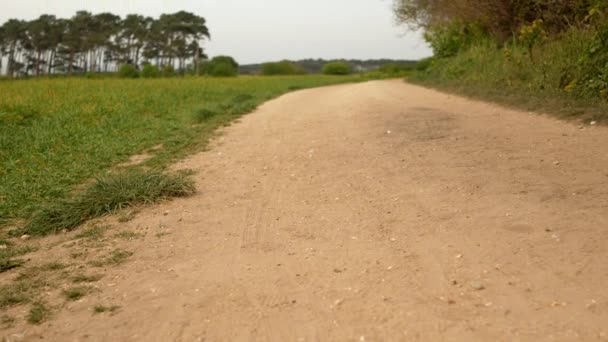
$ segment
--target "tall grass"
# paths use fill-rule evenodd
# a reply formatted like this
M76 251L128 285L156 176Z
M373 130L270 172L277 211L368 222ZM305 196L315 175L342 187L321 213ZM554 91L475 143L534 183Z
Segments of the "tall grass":
M326 77L317 75L268 78L260 77L244 77L227 79L193 78L171 79L40 79L0 82L0 224L19 218L30 218L33 213L48 208L47 204L70 198L75 186L93 178L103 176L109 168L148 148L159 144L163 146L146 165L158 168L204 144L216 128L251 110L260 103L290 90L360 80L356 77ZM30 227L32 231L39 229Z
M102 177L92 185L80 193L70 198L58 200L42 207L39 211L35 212L32 218L19 233L43 236L63 230L72 230L88 220L135 205L152 203L174 197L185 197L195 192L194 182L184 174L169 174L152 171L142 171L138 169Z
M577 63L588 49L592 38L592 32L581 29L571 29L562 34L534 47L531 57L528 49L514 42L499 47L490 39L478 40L451 58L434 58L429 67L414 74L409 79L415 82L457 92L468 96L484 98L526 110L545 111L563 118L575 118L585 120L608 121L608 103L596 94L583 94L571 91L568 86L569 80L577 70Z

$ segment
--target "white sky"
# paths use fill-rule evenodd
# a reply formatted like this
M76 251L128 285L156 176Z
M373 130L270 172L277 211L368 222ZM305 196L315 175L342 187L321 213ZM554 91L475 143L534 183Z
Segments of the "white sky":
M431 50L422 39L420 33L407 32L406 28L395 25L391 10L392 0L107 0L0 0L0 24L11 18L28 20L36 18L42 14L53 14L59 17L70 17L78 10L87 10L94 13L111 12L122 16L133 13L156 17L160 14L184 10L206 17L212 41L206 43L206 53L211 56L225 54L233 56L242 64L284 59L323 58L329 59L338 58L368 59L377 58L416 59L432 55Z

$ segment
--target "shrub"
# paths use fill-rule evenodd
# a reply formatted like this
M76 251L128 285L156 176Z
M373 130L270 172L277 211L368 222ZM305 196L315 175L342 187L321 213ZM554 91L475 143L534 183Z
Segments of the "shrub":
M543 23L544 23L542 19L538 19L527 25L523 25L519 31L518 42L527 48L530 59L534 63L535 61L533 52L533 48L547 39L547 35L543 27Z
M389 64L382 65L378 70L379 72L390 75L398 75L405 74L413 70L413 66L408 64L389 63Z
M135 66L131 64L125 64L121 65L118 72L118 76L121 78L137 78L139 77L139 73Z
M155 78L159 76L160 72L159 68L157 66L149 64L145 64L141 72L141 76L145 78Z
M164 77L171 77L175 76L175 70L173 66L171 65L166 65L162 67L161 75Z
M462 23L458 20L433 26L427 29L424 35L425 40L430 44L434 52L434 56L438 58L445 58L452 57L469 47L475 42L488 39L488 34L478 23Z
M424 71L428 70L431 66L433 61L432 57L428 57L430 58L426 58L419 60L416 64L415 69L418 71Z
M530 23L539 18L543 19L547 32L554 34L564 32L583 22L588 13L588 9L595 4L607 3L605 0L508 0L486 0L482 1L476 0L440 0L428 1L394 0L396 16L399 22L426 29L439 24L456 21L467 23L476 23L491 35L492 39L501 45L513 37L513 33L518 32L522 25Z
M307 74L306 70L301 66L295 63L288 61L281 61L279 62L275 62L265 63L262 67L262 74L267 76L278 75L288 75Z
M227 56L215 56L210 62L211 64L216 63L227 63L231 65L235 68L237 68L240 66L239 65L233 57Z
M216 77L233 77L238 75L238 70L239 64L232 57L228 56L216 56L210 61L204 64L201 69L205 74Z
M349 64L345 62L342 62L339 61L335 62L331 62L324 65L323 70L323 74L330 75L347 75L351 73L351 68Z
M581 51L577 64L576 76L568 75L564 75L564 79L569 78L567 82L562 82L560 86L564 87L567 91L575 90L579 95L588 96L598 96L608 100L608 4L603 3L598 3L598 5L592 8L589 13L589 19L594 28L593 34L585 46Z
M233 77L238 75L238 69L232 65L228 63L224 62L220 62L218 63L213 63L208 66L208 72L207 70L208 75L216 77Z

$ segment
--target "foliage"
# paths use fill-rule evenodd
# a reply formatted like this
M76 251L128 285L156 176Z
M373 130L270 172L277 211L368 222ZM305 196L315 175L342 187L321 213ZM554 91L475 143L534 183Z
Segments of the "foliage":
M410 80L436 86L468 95L481 97L529 110L540 110L564 117L575 117L583 119L600 121L608 119L608 103L602 103L599 97L600 88L590 87L603 84L600 79L602 74L577 65L577 61L581 60L581 55L588 51L591 32L587 30L578 30L574 29L563 34L560 39L547 40L544 44L534 47L535 55L543 57L531 60L527 47L515 42L500 48L491 40L480 41L453 57L433 60L426 70L417 72ZM582 63L588 66L597 64ZM590 82L581 80L600 80Z
M433 58L425 58L420 60L416 63L415 68L418 71L424 71L428 70L431 66L433 62Z
M237 68L240 66L239 65L233 57L227 56L216 56L209 62L214 63L223 63L228 64L235 68Z
M510 39L514 32L518 32L522 26L530 23L537 19L543 19L547 32L554 33L563 32L583 22L589 8L603 0L537 0L533 1L527 0L487 0L483 1L473 0L394 0L394 7L397 20L408 25L425 29L445 25L455 21L466 24L474 23L490 34L492 38L501 44Z
M461 33L459 25L455 24L451 24L449 25L435 26L426 31L424 37L426 41L430 44L433 49L435 57L442 58L455 56L459 52L465 47L465 41L466 37Z
M118 72L118 76L121 78L139 78L139 73L135 66L131 64L124 64L122 65L121 65Z
M348 63L339 61L335 61L337 62L331 62L326 64L323 68L323 73L327 75L347 75L351 73L351 67Z
M162 149L155 150L144 166L153 167L163 166L197 147L204 146L214 129L238 117L246 108L253 108L261 102L290 90L360 80L352 77L291 76L287 77L247 77L224 79L192 78L176 79L160 79L149 82L109 78L92 80L80 78L33 79L16 82L0 82L0 178L0 219L5 221L17 218L30 218L32 213L49 203L54 203L73 196L75 187L97 177L103 177L112 167L149 148L162 144ZM235 108L227 112L221 110L206 118L193 117L202 108L223 107L226 103Z
M343 60L354 68L355 70L366 71L376 70L385 64L415 65L415 61L405 60L381 59L360 60L356 59ZM294 64L301 70L297 73L308 74L306 73L315 74L320 74L324 65L331 61L329 61L322 59L301 59L303 60L292 61L288 61ZM240 66L240 74L247 74L252 75L263 74L263 68L264 64L249 64Z
M262 65L262 74L267 76L280 75L294 75L305 74L307 73L302 67L295 63L288 61L284 60L279 62L272 62L266 63Z
M164 65L161 71L161 75L164 77L172 77L176 75L175 68L171 65Z
M543 27L543 23L544 23L542 19L535 19L532 23L522 26L519 32L518 41L522 45L527 48L530 58L534 63L534 53L533 48L538 45L547 40L547 34Z
M385 64L381 66L378 70L382 73L390 75L403 75L413 70L413 66L409 64L389 63L390 64Z
M207 75L218 77L233 77L238 75L238 69L239 65L232 57L226 56L215 56L205 67L205 71Z
M141 77L146 78L154 78L159 77L160 73L158 66L150 64L145 64L142 69L141 72Z
M590 42L581 50L582 52L575 69L575 73L565 74L561 85L566 91L573 92L581 96L599 96L608 101L608 3L603 3L599 3L590 10L588 18L593 28L593 36L586 41Z
M524 93L576 100L593 100L601 98L608 100L608 2L599 0L568 0L562 1L542 0L532 1L516 0L512 1L492 0L482 2L470 0L439 0L435 1L419 0L396 0L395 5L396 15L402 22L425 28L425 37L434 49L436 63L422 76L442 81L457 82L479 88L484 81L486 89L511 89L515 93Z
M32 21L12 19L0 26L0 56L7 55L7 75L11 77L34 75L43 75L116 71L121 65L132 64L138 67L145 61L152 61L158 66L170 65L178 67L180 71L185 70L188 63L195 64L204 56L201 44L210 36L205 19L189 12L182 11L171 14L164 14L156 19L133 14L127 16L123 19L110 13L93 14L86 11L80 11L68 19L61 19L51 15L43 15Z

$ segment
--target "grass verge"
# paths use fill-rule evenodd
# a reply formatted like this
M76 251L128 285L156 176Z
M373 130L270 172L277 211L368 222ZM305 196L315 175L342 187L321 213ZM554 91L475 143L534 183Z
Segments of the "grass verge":
M261 103L292 90L342 83L364 81L369 78L357 76L340 77L312 75L308 76L264 77L156 79L145 80L97 79L92 80L71 78L59 79L36 79L0 82L0 180L0 224L8 225L18 219L30 219L35 211L44 220L30 225L29 229L38 232L50 232L64 228L57 226L45 228L38 224L50 219L55 222L65 221L71 227L78 218L61 215L54 219L50 216L63 212L61 207L80 205L75 201L64 199L72 197L75 187L103 174L113 167L125 162L132 156L159 145L163 145L143 166L161 170L175 160L204 147L217 128L252 110Z
M534 59L528 49L515 43L500 47L488 40L477 41L454 56L443 58L435 58L422 62L429 64L406 79L411 82L474 98L488 100L522 110L544 112L562 119L572 119L584 121L608 122L608 103L607 98L596 93L577 91L571 78L576 74L579 61L592 40L588 31L573 29L534 48Z
M171 174L155 171L144 171L135 169L132 170L99 178L92 186L71 198L60 200L54 203L43 206L22 229L17 230L14 234L28 234L38 236L43 236L64 230L72 230L88 220L108 214L135 205L152 203L174 197L181 197L193 194L195 190L194 183L186 174L180 173ZM99 229L93 228L78 235L84 237L102 234Z

